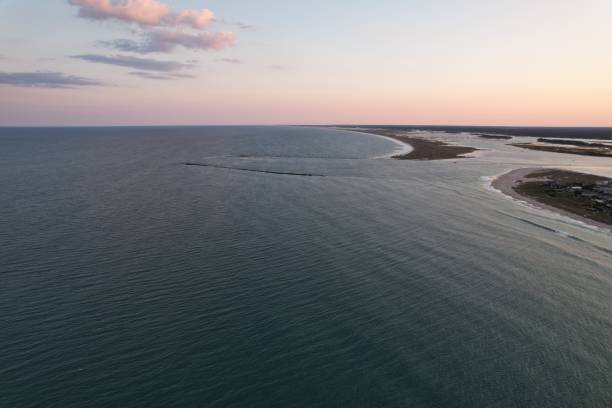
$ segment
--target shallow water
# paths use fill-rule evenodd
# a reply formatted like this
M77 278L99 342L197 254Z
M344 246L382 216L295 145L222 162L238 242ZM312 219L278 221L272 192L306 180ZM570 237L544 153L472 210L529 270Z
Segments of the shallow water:
M184 128L0 129L0 407L186 407L358 406L419 407L609 407L612 400L612 235L551 213L520 205L487 187L487 177L520 167L562 164L607 174L611 165L604 159L526 151L466 135L441 136L490 150L479 153L476 159L424 162L377 159L398 147L390 141L362 134L327 129L276 127L206 127ZM271 174L257 171L320 174L324 177ZM193 160L219 167L184 166Z

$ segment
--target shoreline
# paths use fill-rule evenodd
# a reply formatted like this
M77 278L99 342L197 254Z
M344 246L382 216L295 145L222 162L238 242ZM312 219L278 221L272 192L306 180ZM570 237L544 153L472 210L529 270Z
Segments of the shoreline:
M404 141L388 136L374 133L366 132L360 129L342 128L334 128L338 130L349 131L354 132L385 139L390 141L396 144L400 149L397 149L390 153L374 157L377 158L393 158L397 156L401 156L409 154L414 151L414 147L410 144Z
M592 202L585 207L584 200L580 193L576 196L571 194L561 192L562 196L556 196L555 189L551 192L547 185L551 182L556 182L555 178L549 178L547 173L565 173L565 177L569 176L572 182L581 185L585 177L603 179L599 176L560 169L553 167L527 167L508 171L500 175L492 176L487 184L487 187L514 201L532 208L548 212L553 215L568 219L587 227L612 234L612 224L609 217L609 210L603 210ZM337 126L336 129L356 132L389 139L411 147L411 152L399 154L393 152L382 157L400 160L441 160L446 159L471 158L463 155L481 151L481 149L464 146L453 145L440 140L429 140L424 138L405 135L383 129L343 128ZM534 183L538 191L534 192ZM608 180L612 186L612 179ZM608 200L610 198L600 197ZM590 187L586 186L585 191Z
M556 170L552 168L531 167L527 168L515 169L494 177L490 183L490 187L503 195L521 203L540 210L545 210L557 215L559 215L601 230L612 233L612 225L601 222L588 218L567 210L548 204L542 202L533 197L522 194L514 189L521 183L523 179L529 177L532 173L548 170Z
M471 158L465 155L479 151L480 149L464 146L453 145L439 140L430 140L423 138L397 134L396 132L383 129L346 128L338 127L336 129L361 133L379 137L383 137L410 147L410 151L398 153L394 152L389 155L383 156L398 160L433 160L460 159Z

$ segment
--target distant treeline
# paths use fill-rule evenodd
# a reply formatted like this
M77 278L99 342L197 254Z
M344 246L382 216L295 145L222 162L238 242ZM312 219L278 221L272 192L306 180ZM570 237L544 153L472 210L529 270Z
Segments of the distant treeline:
M478 126L449 126L427 125L367 125L363 126L349 125L337 125L344 127L356 127L365 129L372 128L402 130L441 131L451 133L458 133L465 132L481 134L494 134L512 136L539 137L570 138L583 139L589 139L612 140L612 127L516 127Z

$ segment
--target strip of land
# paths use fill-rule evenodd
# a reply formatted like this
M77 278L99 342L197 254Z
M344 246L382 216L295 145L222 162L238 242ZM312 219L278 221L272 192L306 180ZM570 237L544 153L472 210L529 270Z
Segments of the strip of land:
M477 134L477 136L484 139L499 140L510 140L514 138L511 136L500 135L486 134Z
M608 145L591 143L577 142L570 143L566 142L562 144L555 144L550 140L545 140L541 139L537 141L543 144L525 143L513 143L509 145L526 149L559 153L583 155L589 156L612 157L612 146Z
M400 160L437 160L467 158L463 155L475 152L480 149L463 146L458 146L449 144L442 141L431 140L409 135L404 132L391 129L377 128L342 128L340 129L357 131L374 134L391 138L410 145L414 149L406 154L393 156L392 158Z
M377 128L398 131L428 131L452 133L493 134L511 136L568 138L583 139L589 139L612 140L612 127L596 127L585 128L571 127L523 127L491 126L459 126L419 125L361 125L360 127L365 133L370 129ZM337 124L333 127L349 128L354 126L347 124Z
M580 147L597 148L612 148L612 145L601 143L596 143L577 140L555 139L538 138L537 141L540 143L545 143L561 145L567 145Z
M498 190L510 196L570 217L605 229L612 230L612 179L595 175L557 169L526 168L511 171L499 177L493 181L492 186Z

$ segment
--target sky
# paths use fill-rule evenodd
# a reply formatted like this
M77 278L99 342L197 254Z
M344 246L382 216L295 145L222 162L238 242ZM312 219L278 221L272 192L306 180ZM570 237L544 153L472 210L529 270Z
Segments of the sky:
M0 0L0 126L274 124L415 124L561 126L612 126L612 0L377 0L313 0L307 1L245 0Z

